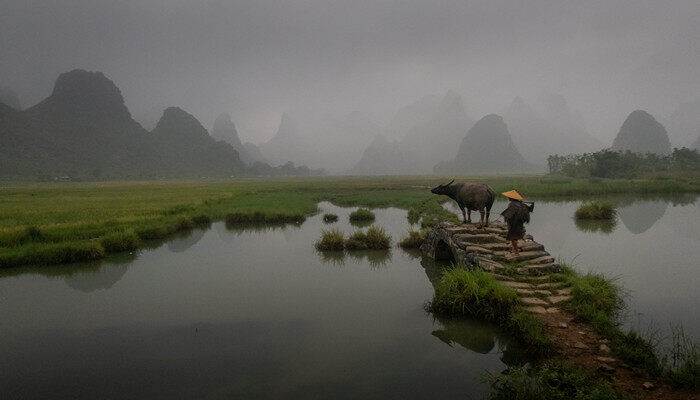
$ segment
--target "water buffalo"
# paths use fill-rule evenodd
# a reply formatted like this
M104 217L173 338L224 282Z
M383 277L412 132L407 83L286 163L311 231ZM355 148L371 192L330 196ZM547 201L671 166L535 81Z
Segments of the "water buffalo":
M465 223L471 223L471 211L479 211L481 219L480 226L488 226L490 211L496 196L495 192L487 184L467 183L461 183L453 184L454 178L450 183L437 186L431 190L432 194L445 195L456 201L462 212ZM486 218L484 223L484 214Z

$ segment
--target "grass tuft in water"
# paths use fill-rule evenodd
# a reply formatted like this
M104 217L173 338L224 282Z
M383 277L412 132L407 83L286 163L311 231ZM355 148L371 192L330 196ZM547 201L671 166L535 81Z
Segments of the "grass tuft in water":
M338 217L336 214L328 213L323 215L323 222L326 223L332 223L337 222L339 218Z
M251 213L231 213L226 215L225 220L227 224L246 223L301 223L305 221L305 216L302 214L269 213L258 211Z
M376 218L375 217L374 213L370 210L365 208L360 208L357 210L352 212L349 216L349 220L352 221L372 221Z
M410 230L407 237L406 237L398 243L399 247L406 249L419 248L423 242L424 236L420 231Z
M382 227L372 226L365 231L367 232L359 231L354 232L345 242L345 248L348 250L363 250L367 249L374 250L382 250L389 249L391 245L391 238Z
M575 218L582 220L607 220L614 219L617 213L614 205L609 202L588 202L583 204L575 211Z
M316 249L320 251L342 251L345 245L344 234L342 231L335 229L329 230L323 230L321 237L315 244Z

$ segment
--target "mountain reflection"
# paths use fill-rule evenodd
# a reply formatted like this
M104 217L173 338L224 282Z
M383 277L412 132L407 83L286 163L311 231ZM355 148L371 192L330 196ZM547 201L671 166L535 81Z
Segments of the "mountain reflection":
M643 233L649 229L658 221L662 218L665 213L668 206L667 202L663 201L637 201L627 205L620 205L618 209L618 215L624 226L633 234L639 234Z

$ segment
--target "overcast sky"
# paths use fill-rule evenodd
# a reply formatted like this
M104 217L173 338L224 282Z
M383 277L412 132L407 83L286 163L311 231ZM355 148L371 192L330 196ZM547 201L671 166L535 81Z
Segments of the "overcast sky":
M26 107L48 95L58 74L74 68L102 71L120 87L132 114L160 113L165 106L176 105L190 111L209 128L218 112L229 111L245 139L260 142L273 134L283 111L308 121L317 116L363 112L380 123L387 123L399 107L430 94L442 94L451 88L463 96L472 118L500 111L517 95L532 99L546 92L562 93L573 107L581 112L592 134L610 141L628 113L639 107L662 119L680 103L700 96L700 0L687 0L483 1L393 0L277 0L226 1L220 0L0 0L0 82L15 89Z

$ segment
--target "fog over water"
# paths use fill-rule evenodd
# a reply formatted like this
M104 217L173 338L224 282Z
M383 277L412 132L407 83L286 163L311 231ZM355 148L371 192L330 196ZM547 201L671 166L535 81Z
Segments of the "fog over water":
M700 64L700 1L688 0L663 2L646 0L569 2L555 1L390 1L378 0L244 1L126 0L122 1L86 0L42 1L34 0L0 0L0 83L15 90L25 108L48 96L58 75L74 68L102 71L118 85L132 114L145 125L158 119L166 106L181 106L209 127L220 112L230 113L244 141L263 142L275 135L282 113L288 112L302 132L358 111L379 126L387 126L400 107L415 103L427 95L444 96L450 89L462 97L468 116L476 121L488 113L502 113L517 95L533 106L547 102L547 95L561 94L581 118L589 134L609 145L625 117L633 110L643 108L661 120L673 114L680 104L694 101L700 92L700 75L695 67Z

